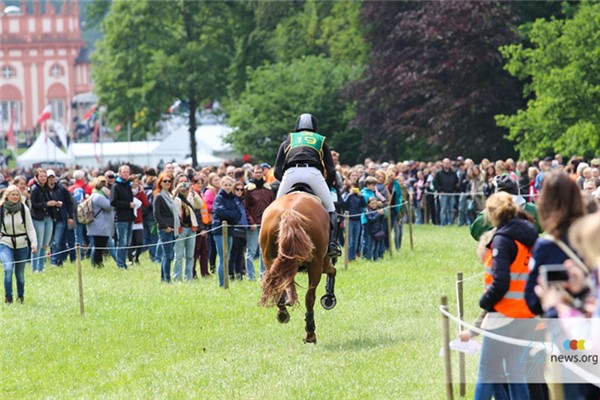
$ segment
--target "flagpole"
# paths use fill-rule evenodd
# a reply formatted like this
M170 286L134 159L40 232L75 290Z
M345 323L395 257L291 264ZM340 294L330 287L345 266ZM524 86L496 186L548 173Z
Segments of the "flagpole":
M131 121L128 121L128 142L129 158L127 159L131 160L132 156L131 155Z
M98 139L100 142L101 150L101 154L100 167L101 167L104 160L103 148L102 133L103 112L104 112L106 107L102 106L100 107L99 108L99 126Z

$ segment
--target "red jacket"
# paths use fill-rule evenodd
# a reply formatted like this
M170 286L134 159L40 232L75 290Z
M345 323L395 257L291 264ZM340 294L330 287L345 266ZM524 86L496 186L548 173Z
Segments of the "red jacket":
M137 195L133 196L142 202L142 206L136 209L136 217L134 221L134 224L138 224L143 223L143 215L142 208L146 208L150 206L148 199L144 191L141 187Z

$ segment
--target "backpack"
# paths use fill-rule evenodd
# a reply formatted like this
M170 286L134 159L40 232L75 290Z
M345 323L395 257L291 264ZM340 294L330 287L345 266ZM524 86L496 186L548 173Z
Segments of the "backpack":
M89 196L79 203L77 207L77 219L80 224L88 224L94 220L95 218L102 210L99 210L97 214L93 215L93 201L92 203L93 196Z

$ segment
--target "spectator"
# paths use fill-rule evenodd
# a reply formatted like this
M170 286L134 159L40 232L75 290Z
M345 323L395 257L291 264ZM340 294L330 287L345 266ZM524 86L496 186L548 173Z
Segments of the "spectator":
M379 203L375 197L371 197L367 204L365 215L367 221L365 229L365 235L369 238L365 247L364 253L364 257L368 260L376 261L383 254L381 250L384 245L385 232L384 227L384 210L380 208Z
M54 216L54 231L51 249L51 266L62 266L63 262L67 258L66 234L68 227L74 225L72 199L69 191L58 182L54 170L50 169L47 171L48 181L48 185L52 198L57 201Z
M31 204L29 187L27 184L27 180L24 176L20 175L18 176L17 176L13 179L12 184L17 186L18 187L21 194L22 201L31 211Z
M212 215L213 204L216 197L220 189L221 179L218 174L213 172L209 174L208 179L208 183L203 195L207 205L209 213ZM215 246L215 242L213 236L213 232L211 231L208 236L209 246L209 260L211 272L215 272L215 267L217 251Z
M128 258L130 265L134 264L139 264L139 257L143 249L144 238L143 215L143 210L149 208L149 203L146 195L139 181L139 177L134 175L131 181L131 187L134 198L135 207L133 211L135 215L135 219L132 226L132 236L131 243L128 250Z
M256 280L255 271L253 260L256 254L259 253L260 276L264 275L265 269L262 254L258 244L258 240L262 216L266 208L270 205L273 200L273 194L269 185L265 180L263 174L263 168L259 165L255 165L253 169L253 175L245 189L244 198L244 204L249 226L246 232L246 273L249 280Z
M31 252L35 254L37 251L37 238L29 209L24 205L19 187L10 184L4 191L0 204L0 259L3 265L4 275L5 303L12 304L13 300L13 290L12 277L14 273L16 279L17 293L17 299L22 304L24 300L25 274L25 266L28 256L28 241L31 248Z
M222 226L223 221L227 221L230 226L228 230L228 248L231 249L233 236L233 225L237 224L241 217L240 211L236 203L233 191L233 179L226 176L221 180L221 188L215 199L213 206L212 219L213 239L218 252L219 261L217 269L220 287L224 286L224 255L223 251L224 244Z
M173 280L181 281L183 276L186 281L191 281L193 277L192 268L193 270L195 244L196 240L195 235L198 230L199 223L196 214L196 210L199 210L202 204L197 194L192 190L190 190L190 184L186 175L178 175L175 181L175 188L173 192L173 202L181 223L179 229L177 241L174 246L174 257ZM185 258L185 263L184 276L182 273L182 263Z
M442 163L443 168L435 174L434 182L435 190L439 193L440 209L440 225L452 225L454 220L453 214L454 202L454 194L458 188L459 180L455 172L452 168L450 159L445 158Z
M69 192L72 193L75 201L74 207L76 208L85 198L87 196L91 195L92 191L90 186L86 184L85 179L86 179L85 172L81 170L76 170L73 174L74 181L73 185L69 187ZM83 248L86 244L85 235L85 225L76 220L75 223L75 243L81 245L81 255L83 259ZM73 214L76 218L76 213Z
M119 168L119 176L115 179L115 183L111 189L110 194L110 198L111 204L115 210L115 214L117 242L117 260L116 258L117 267L126 270L127 266L126 260L127 248L131 243L133 223L135 216L133 210L135 206L133 193L129 182L130 172L130 167L127 165L121 165Z
M392 230L394 234L393 244L396 251L400 251L402 240L402 229L404 210L403 202L408 201L408 197L404 197L401 185L400 180L404 179L402 175L396 176L395 171L388 171L386 174L386 183L387 189L390 194L390 201L389 203L390 207ZM407 217L412 219L412 214ZM391 235L390 231L387 235Z
M159 240L158 245L162 248L161 271L161 282L171 283L171 266L174 256L174 241L180 225L180 221L176 207L171 196L171 189L174 178L169 174L163 173L159 175L154 192L154 204L153 211L157 226Z
M197 277L195 264L199 259L200 269L200 273L202 277L209 277L210 275L208 268L208 256L209 252L208 235L206 231L207 227L210 227L211 221L211 216L206 202L202 195L202 189L204 185L204 182L207 177L204 173L198 173L194 178L193 185L193 189L197 196L200 203L199 212L200 210L200 221L198 221L198 233L196 236L194 255L194 265L192 270L192 274L195 279Z
M247 215L244 206L244 186L242 182L236 181L234 184L234 190L235 200L240 212L241 217L237 224L233 230L233 238L230 256L229 270L230 278L233 279L242 280L242 277L245 271L244 255L246 248L246 232L248 224Z
M56 207L57 203L51 196L47 183L47 174L44 169L38 168L35 173L34 183L31 192L31 202L32 206L31 215L39 246L39 251L33 259L32 264L34 273L43 273L46 256L47 252L52 236L53 221L50 212L50 208Z
M355 182L350 184L349 191L343 195L344 203L344 208L349 212L349 216L348 239L348 260L350 261L354 261L360 248L361 238L361 214L366 205L366 203L358 187L358 182L356 179Z
M156 223L153 212L153 197L154 185L156 181L156 173L153 169L149 169L143 179L143 190L148 200L148 207L142 207L144 242L144 246L147 246L151 262L160 263L160 260L157 255L157 248L156 244L158 240L158 236L153 228Z
M108 245L108 241L114 230L114 212L109 200L110 194L110 190L107 186L107 178L104 176L98 176L92 183L93 191L91 195L92 201L92 210L94 218L87 226L88 235L93 238L93 245L91 265L94 267L100 268L104 266L103 259L103 253Z

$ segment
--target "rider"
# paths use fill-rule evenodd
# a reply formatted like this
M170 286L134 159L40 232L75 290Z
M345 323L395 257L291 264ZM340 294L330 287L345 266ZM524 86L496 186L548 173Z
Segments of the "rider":
M330 220L330 232L328 252L329 257L340 257L341 249L336 240L337 236L337 216L329 187L333 186L335 182L336 172L330 148L325 141L325 137L317 133L317 121L313 115L306 113L297 118L294 132L290 133L280 147L276 159L274 176L281 181L277 195L278 198L289 192L296 183L304 183L311 187L314 194L318 196L329 214Z

